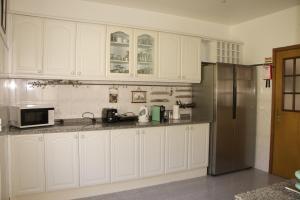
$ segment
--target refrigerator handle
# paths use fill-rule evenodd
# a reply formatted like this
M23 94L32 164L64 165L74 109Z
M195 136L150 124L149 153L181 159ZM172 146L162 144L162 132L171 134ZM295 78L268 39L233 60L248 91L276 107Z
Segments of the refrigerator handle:
M236 72L236 68L234 65L233 70L233 104L232 109L233 119L236 119L237 105L237 87Z

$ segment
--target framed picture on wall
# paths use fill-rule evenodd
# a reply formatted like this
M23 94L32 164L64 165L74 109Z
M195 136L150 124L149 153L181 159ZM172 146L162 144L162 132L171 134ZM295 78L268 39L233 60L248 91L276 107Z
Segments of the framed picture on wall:
M146 100L146 95L147 97L146 93L148 92L144 91L132 91L132 103L144 103L148 102Z
M1 16L0 18L1 22L1 26L4 33L6 33L7 23L7 0L1 0Z

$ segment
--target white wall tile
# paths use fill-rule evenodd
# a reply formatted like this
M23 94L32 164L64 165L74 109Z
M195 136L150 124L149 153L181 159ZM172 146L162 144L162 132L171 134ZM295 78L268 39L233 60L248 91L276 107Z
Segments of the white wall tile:
M163 96L157 96L151 95L151 91L170 91L171 87L145 86L131 86L121 85L117 86L101 85L83 85L78 87L74 87L70 85L40 87L35 87L33 88L27 85L33 80L28 81L24 80L11 80L15 82L16 87L10 90L9 94L12 104L21 103L44 104L49 104L55 106L55 116L57 119L68 118L81 118L83 112L93 112L96 117L101 117L102 108L108 107L111 108L117 108L120 114L128 112L133 112L138 115L139 108L143 105L150 107L153 105L162 105L166 106L166 109L172 109L172 107L176 102L175 96L179 94L175 93L176 88L172 88L174 92L172 96L167 95ZM132 92L138 90L147 91L147 104L139 103L132 103ZM118 103L109 103L109 90L114 87L118 89L118 95L119 93ZM169 103L151 103L150 100L156 98L165 98L169 99ZM184 99L183 102L191 103L191 99ZM184 113L191 113L191 109L185 109Z

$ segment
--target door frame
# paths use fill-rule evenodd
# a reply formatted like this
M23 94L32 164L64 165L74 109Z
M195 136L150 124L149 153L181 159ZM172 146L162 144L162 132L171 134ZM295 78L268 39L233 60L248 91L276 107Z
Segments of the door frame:
M282 51L286 51L291 50L300 49L300 44L295 45L283 47L275 48L273 50L273 57L272 76L273 83L272 88L272 104L271 123L271 129L270 148L270 152L269 157L270 155L269 164L269 173L273 174L273 164L272 166L273 160L274 137L275 113L275 103L276 97L275 93L276 87L275 88L276 72L276 65L277 53L281 52Z

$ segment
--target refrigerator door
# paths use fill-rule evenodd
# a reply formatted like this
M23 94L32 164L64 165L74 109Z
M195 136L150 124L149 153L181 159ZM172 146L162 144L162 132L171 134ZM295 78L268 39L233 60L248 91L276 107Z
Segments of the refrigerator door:
M215 115L216 117L212 127L211 141L210 148L210 163L209 174L216 175L232 171L234 168L233 158L236 151L234 144L234 133L235 129L234 114L234 110L233 106L234 102L234 95L233 91L234 87L234 73L235 67L231 64L222 64L218 63L215 70L215 87Z
M236 100L237 104L236 113L234 141L235 152L233 160L234 170L238 170L253 167L254 161L256 126L256 73L255 68L247 66L237 65L236 68L236 83L237 95Z

